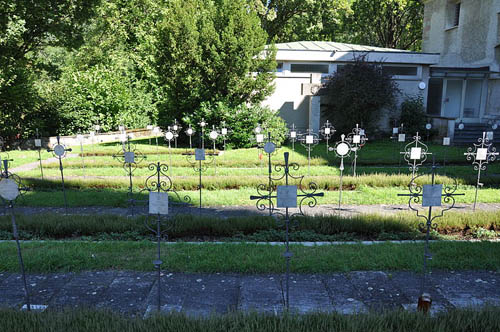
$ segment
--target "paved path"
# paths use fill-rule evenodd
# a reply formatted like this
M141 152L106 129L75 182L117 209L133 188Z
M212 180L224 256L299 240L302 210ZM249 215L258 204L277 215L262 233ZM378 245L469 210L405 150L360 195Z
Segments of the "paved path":
M10 172L15 174L16 173L25 171L29 171L35 169L39 169L39 165L40 165L39 161L29 163L16 167L10 169ZM50 157L50 158L43 160L42 161L42 166L46 164L57 162L58 162L58 158L54 157ZM79 155L77 154L68 154L67 156L68 158L72 157L76 157Z
M367 271L329 274L292 274L290 281L290 309L299 313L322 311L334 311L346 314L360 312L370 309L398 309L415 310L417 300L421 293L421 275L410 272ZM204 316L214 313L221 314L236 310L278 313L283 311L282 288L284 284L283 276L274 274L256 275L222 274L192 274L163 272L161 280L161 311L166 312L175 311L194 316ZM50 308L79 307L106 308L129 315L146 315L156 308L158 283L155 272L111 271L62 273L30 275L28 280L33 304L46 305ZM430 274L426 288L433 300L431 313L470 306L500 305L500 276L499 272L483 271L437 272ZM25 301L20 274L0 273L0 306L20 308Z
M319 205L311 209L305 207L303 212L307 215L330 215L355 216L365 214L374 214L391 215L409 210L408 205L343 205L341 210L337 210L337 205ZM243 216L268 215L269 211L260 211L253 205L251 206L226 206L204 207L201 210L196 207L173 208L172 214L185 214L209 216L214 216L222 218ZM83 215L120 215L124 216L131 215L132 210L127 208L111 207L70 207L67 212L68 214ZM32 207L16 206L14 212L29 215L35 215L49 213L55 213L62 214L66 213L65 207ZM500 203L478 203L475 211L500 211ZM465 213L473 213L472 204L457 204L453 211L457 211ZM145 206L136 206L133 211L134 214L144 215L148 212ZM0 215L5 214L5 209L0 209Z

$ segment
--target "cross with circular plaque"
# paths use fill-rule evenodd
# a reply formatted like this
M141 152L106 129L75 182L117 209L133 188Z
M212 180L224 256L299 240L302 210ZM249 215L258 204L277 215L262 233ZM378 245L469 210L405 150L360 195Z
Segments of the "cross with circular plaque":
M168 126L164 136L165 139L168 143L169 162L169 174L171 178L172 176L172 160L171 143L173 139L174 141L175 135L174 131L172 131L170 126Z
M223 142L223 150L225 153L226 144L226 140L228 135L230 134L231 130L228 128L227 127L225 121L222 121L221 124L220 135L222 136Z
M219 130L215 128L215 124L214 126L213 124L212 129L209 134L209 138L212 140L213 144L213 155L216 156L219 154L216 151L216 143L219 137ZM216 176L217 165L216 164L216 158L214 158L214 172Z
M345 136L343 133L341 136L341 140L336 143L334 148L329 149L334 151L337 157L341 159L340 167L339 168L340 172L339 191L339 199L338 208L340 211L342 198L343 182L344 160L344 158L349 157L350 154L352 150L352 148L349 142L345 140Z
M174 119L174 121L172 125L171 126L172 131L174 136L174 147L177 148L177 139L182 128L182 126L178 123L176 119Z
M200 134L201 144L201 148L204 149L204 128L208 125L207 122L206 123L203 117L201 121L199 124L199 125L201 129Z
M44 179L42 162L41 153L42 142L41 139L38 128L36 128L36 132L34 141L34 145L35 147L38 151L39 158L38 158L40 169L42 181Z
M47 149L47 152L52 152L55 157L59 160L59 167L61 175L61 177L62 189L64 198L66 213L68 213L68 206L66 194L65 190L64 177L62 159L66 157L68 151L70 152L73 150L70 148L66 148L60 141L60 137L58 134L57 139L57 144L52 148L54 149Z
M487 138L486 132L483 132L482 138L478 138L478 143L473 143L473 147L469 147L466 153L464 153L468 161L472 161L472 165L477 172L477 177L475 193L475 198L473 208L475 211L476 206L478 191L478 187L484 185L480 181L481 171L485 171L489 162L494 162L499 154L496 150L496 148L492 146L492 142Z
M186 130L185 132L186 134L189 138L189 144L191 150L192 148L192 137L195 133L196 131L191 126L190 124L189 126Z

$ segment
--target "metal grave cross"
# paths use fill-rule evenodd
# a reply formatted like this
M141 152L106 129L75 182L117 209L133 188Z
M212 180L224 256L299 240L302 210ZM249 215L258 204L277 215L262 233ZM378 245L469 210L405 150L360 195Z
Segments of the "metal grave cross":
M165 139L168 143L169 164L169 174L171 178L172 176L172 158L171 143L175 138L175 131L172 130L170 126L168 126L164 136Z
M398 143L396 144L395 145L395 151L396 157L398 160L398 174L400 173L401 165L401 156L400 151L402 150L402 146L406 141L406 135L404 131L404 125L402 122L399 127L393 127L392 130L392 134L390 138L393 141Z
M186 134L189 138L189 144L191 150L192 148L192 137L195 133L196 131L190 126L192 125L189 125L185 132Z
M318 134L314 132L310 127L309 129L307 129L305 133L301 134L298 140L306 149L308 153L308 176L310 172L310 170L311 150L317 145L319 144L320 139Z
M414 141L410 142L405 147L403 151L399 153L404 156L404 160L406 161L409 166L409 169L412 173L412 178L414 178L415 174L418 170L419 166L423 165L426 160L428 155L432 155L432 153L428 152L428 146L422 142L418 132L414 137Z
M59 167L61 176L62 184L62 189L64 198L65 206L66 213L68 213L68 205L67 198L65 190L64 176L63 169L62 159L66 157L67 153L67 152L71 152L73 150L70 148L66 148L60 141L60 137L58 134L57 139L57 144L52 148L54 149L47 149L47 152L52 152L55 157L59 160Z
M356 172L358 152L366 143L368 140L367 136L366 138L365 130L359 127L359 123L358 125L357 123L355 128L353 128L352 132L348 134L345 140L351 145L351 149L354 151L353 170L353 176L356 176Z
M464 155L468 161L472 161L472 165L477 172L477 177L473 210L475 210L476 206L478 191L478 187L484 184L480 183L481 171L485 171L489 162L494 162L499 154L496 150L496 148L492 146L492 142L488 138L486 132L483 132L482 138L478 138L478 143L473 143L473 147L469 147Z
M225 121L222 121L220 125L221 126L220 133L221 137L222 135L223 143L223 150L225 154L227 136L231 133L231 130L228 128L227 127Z
M284 292L285 296L283 300L285 308L289 310L290 303L289 298L290 260L293 255L289 249L289 242L290 220L295 217L304 216L303 209L304 204L311 208L317 206L317 197L323 197L324 193L317 192L318 186L313 182L309 183L306 187L303 183L304 176L295 176L290 173L290 169L297 171L300 165L293 163L289 164L289 152L284 152L285 165L275 165L275 171L278 172L284 171L282 175L276 178L270 177L270 181L268 187L264 184L259 185L257 188L258 195L249 196L251 200L256 200L256 205L257 209L262 211L268 208L272 213L269 215L275 215L284 219L286 232L285 243L286 249L284 255L286 262L286 287ZM295 208L299 211L290 215L289 208ZM298 181L299 185L291 185L290 180ZM284 180L284 185L278 185L276 184ZM310 192L304 191L303 187L309 188ZM274 198L276 202L277 209L274 208ZM285 213L281 212L280 208L285 210ZM263 193L262 190L267 190L267 193ZM270 204L266 208L266 202ZM267 150L272 153L270 148ZM276 194L272 194L275 190Z
M42 180L44 179L42 162L41 153L42 141L39 132L38 128L36 128L36 132L34 141L34 145L35 147L38 151L39 158L38 159L40 167L41 176Z
M339 199L338 208L340 211L342 198L343 182L344 160L344 158L349 157L352 150L352 148L349 142L345 140L345 136L343 133L341 136L341 140L336 143L334 148L330 147L331 148L329 149L334 151L337 157L341 158L340 168L339 166L340 174L339 195Z
M425 292L428 260L433 259L429 249L430 229L437 229L437 224L433 222L435 219L443 216L445 212L451 210L455 205L455 196L462 196L466 194L455 193L458 186L456 179L454 179L454 185L435 184L436 166L433 161L431 177L431 184L421 185L417 184L417 180L425 175L423 174L413 178L408 185L409 194L398 194L398 196L408 197L408 204L409 208L417 213L417 217L423 218L426 222L420 224L419 228L426 231L426 236L424 254L423 271L423 275L421 287L421 297L419 298L418 309L426 312L430 307L431 300L429 294ZM440 210L437 215L432 216L433 206ZM421 202L421 208L418 206Z
M300 135L297 129L294 124L293 122L292 125L288 132L288 137L292 144L292 151L294 151L294 145L297 140L298 136Z
M173 133L174 137L174 147L177 148L177 139L179 136L179 132L180 132L182 128L175 118L174 121L172 125L171 124L171 129Z
M132 146L130 142L131 136L127 135L126 148L122 149L121 153L115 154L112 157L116 160L122 163L125 171L129 178L129 182L128 199L130 211L133 216L134 213L134 208L136 200L133 197L133 173L137 168L138 164L148 157L138 151L135 145Z
M336 131L333 125L327 120L321 128L320 131L321 135L323 136L326 141L326 148L327 154L329 151L329 141L330 139Z
M170 213L169 209L176 201L180 204L184 205L189 204L191 200L189 196L181 197L174 189L173 183L171 179L167 174L168 170L168 166L157 162L149 165L148 169L155 172L146 179L143 191L148 192L148 215L144 222L145 227L153 233L156 237L157 246L156 259L152 262L157 271L157 310L160 311L161 307L161 267L162 263L161 256L161 239L167 236L167 232L175 226L173 220L169 218ZM169 194L175 201L169 204ZM156 215L156 221L153 220Z
M201 148L204 149L204 128L208 125L205 121L203 117L201 121L199 124L201 128L200 132L201 144Z
M0 197L9 208L11 215L11 220L14 238L16 243L18 258L22 276L27 311L31 311L34 306L30 302L30 297L26 275L24 263L19 239L19 235L14 210L14 203L18 197L28 190L28 188L22 186L19 176L10 173L9 170L8 160L2 160L3 166L3 170L0 176Z

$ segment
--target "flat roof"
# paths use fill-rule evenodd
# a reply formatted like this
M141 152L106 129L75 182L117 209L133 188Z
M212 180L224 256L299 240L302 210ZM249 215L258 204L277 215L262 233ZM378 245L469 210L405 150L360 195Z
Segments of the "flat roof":
M276 60L281 61L314 62L351 62L361 56L366 56L366 61L373 62L381 62L401 64L425 64L430 65L439 63L439 53L426 53L404 50L352 44L323 41L299 41L295 42L274 44L277 49Z
M283 43L274 44L278 50L291 51L313 51L336 52L372 52L395 53L425 54L431 54L435 55L440 53L429 53L417 52L399 49L387 48L364 45L351 44L345 43L332 42L324 41L299 41L295 42Z

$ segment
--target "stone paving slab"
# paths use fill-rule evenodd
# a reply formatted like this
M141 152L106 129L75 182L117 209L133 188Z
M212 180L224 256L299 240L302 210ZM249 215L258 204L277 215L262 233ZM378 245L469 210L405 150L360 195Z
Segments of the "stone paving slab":
M290 310L299 313L322 312L335 312L350 314L372 310L398 309L415 310L418 297L422 291L422 275L411 272L356 271L345 273L319 274L290 274ZM165 313L173 311L196 317L205 317L211 314L222 314L238 310L245 312L255 311L263 313L276 314L283 312L285 280L282 274L261 274L257 275L168 273L164 271L161 278L161 311ZM86 307L111 310L132 316L143 316L154 312L157 307L157 274L153 272L113 271L99 271L95 272L39 274L27 276L33 305L48 305L48 309L77 308ZM435 271L426 278L425 291L430 293L433 301L431 313L457 308L500 305L500 272L484 271L465 271L451 272ZM0 305L19 309L25 302L21 276L16 273L0 273Z

